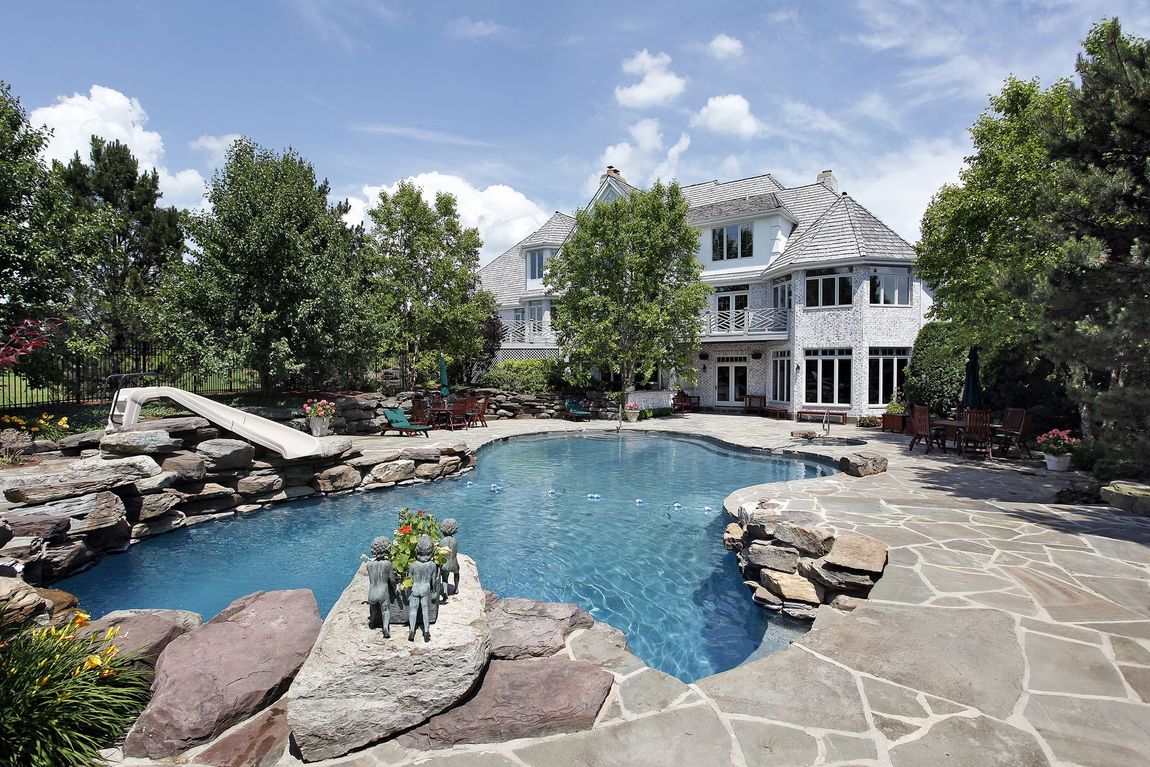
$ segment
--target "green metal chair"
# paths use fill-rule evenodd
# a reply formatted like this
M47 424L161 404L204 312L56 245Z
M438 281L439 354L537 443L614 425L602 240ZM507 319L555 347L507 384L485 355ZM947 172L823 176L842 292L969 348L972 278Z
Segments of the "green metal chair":
M402 410L397 408L392 409L384 409L384 415L388 422L388 429L398 431L403 435L414 434L421 434L429 438L428 432L433 428L429 425L414 425L410 423Z

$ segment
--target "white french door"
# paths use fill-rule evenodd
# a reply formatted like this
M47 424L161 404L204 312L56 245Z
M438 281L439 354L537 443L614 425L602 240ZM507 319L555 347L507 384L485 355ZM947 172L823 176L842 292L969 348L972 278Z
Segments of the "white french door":
M742 407L747 390L748 368L745 355L741 357L718 357L716 361L716 404L720 407Z
M749 293L729 293L718 295L716 304L717 312L717 329L723 332L738 331L745 329L746 317L746 310L748 306L749 298Z

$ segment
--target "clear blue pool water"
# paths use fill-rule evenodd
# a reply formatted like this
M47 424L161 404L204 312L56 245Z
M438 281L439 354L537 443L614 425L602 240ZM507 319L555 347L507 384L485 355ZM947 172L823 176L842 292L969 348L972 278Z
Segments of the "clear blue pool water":
M502 596L576 603L626 634L633 652L650 665L687 681L729 669L754 656L779 650L805 629L804 624L754 608L736 571L733 553L722 548L723 498L739 486L820 476L831 471L815 464L727 451L699 441L661 436L626 434L517 439L484 447L476 470L460 478L378 492L296 502L250 515L187 528L143 542L60 584L97 616L115 609L153 607L190 609L210 618L237 597L259 590L310 588L325 614L344 589L374 536L393 532L399 507L426 508L441 519L452 515L460 521L460 551L477 560L483 585Z

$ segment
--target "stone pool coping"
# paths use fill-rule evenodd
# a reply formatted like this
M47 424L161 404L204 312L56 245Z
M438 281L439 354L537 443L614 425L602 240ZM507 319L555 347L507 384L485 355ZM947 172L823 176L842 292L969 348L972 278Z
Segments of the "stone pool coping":
M625 425L623 429L709 437L734 447L794 451L797 458L828 460L861 449L887 456L889 472L864 479L837 475L736 489L731 503L768 499L821 515L830 525L874 536L889 546L889 566L867 603L846 614L824 606L811 631L784 650L687 686L626 656L589 654L574 634L565 653L600 663L615 675L617 684L592 731L429 752L409 751L389 742L325 764L346 767L382 765L679 765L959 765L1132 764L1150 751L1150 519L1105 507L1058 506L1047 503L1068 478L1039 468L1038 462L969 461L950 455L906 453L906 438L847 426L832 426L832 436L866 437L867 447L806 446L788 435L794 424L747 417L692 414ZM612 422L500 421L485 429L443 433L444 443L480 446L510 436L613 430ZM411 443L411 439L356 438L356 446L376 448ZM278 764L301 764L287 755Z

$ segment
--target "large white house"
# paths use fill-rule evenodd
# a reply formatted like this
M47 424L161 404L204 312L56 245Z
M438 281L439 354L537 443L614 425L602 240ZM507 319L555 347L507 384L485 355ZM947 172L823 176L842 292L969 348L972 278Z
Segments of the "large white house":
M743 409L746 395L764 395L770 407L796 418L801 413L842 414L851 418L882 411L902 379L914 342L933 297L914 271L915 249L851 197L838 191L834 174L824 170L813 184L786 188L769 174L726 182L710 181L682 187L690 223L699 229L698 259L704 268L702 279L714 289L709 307L700 318L702 333L697 362L698 386L694 391L704 408ZM561 249L574 224L574 218L557 211L542 227L480 270L481 283L497 297L505 329L498 360L555 357L560 354L551 327L551 300L542 282L547 260ZM609 166L592 201L610 200L633 190L616 169Z

